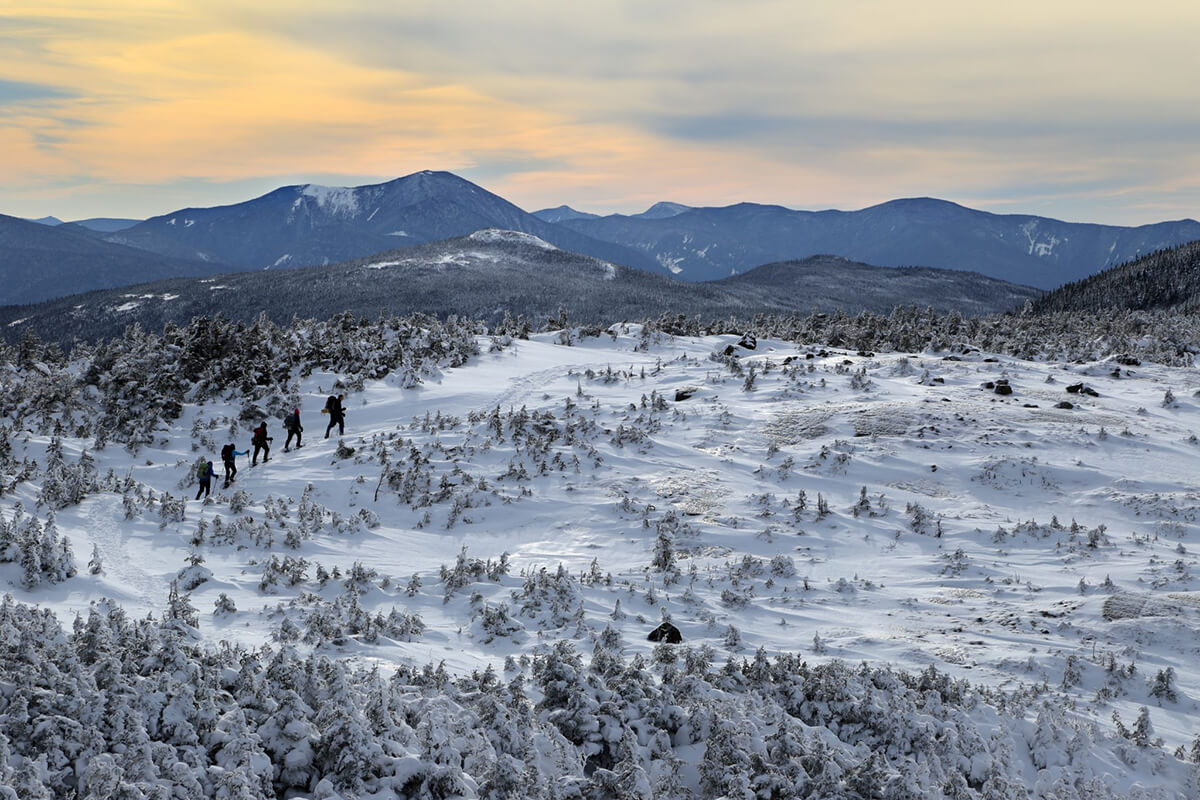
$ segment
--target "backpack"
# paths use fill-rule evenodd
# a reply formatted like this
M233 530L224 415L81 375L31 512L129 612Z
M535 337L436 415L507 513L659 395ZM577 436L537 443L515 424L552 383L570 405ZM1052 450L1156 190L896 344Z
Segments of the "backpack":
M252 440L256 444L264 444L266 441L266 431L265 424L264 424L254 430Z
M228 461L233 460L234 456L233 457L234 448L232 444L227 444L222 448L221 452L221 456L224 461Z
M197 477L202 481L207 480L209 476L209 463L203 460L197 463Z
M294 412L287 415L284 419L284 428L291 431L298 429L298 421L297 416Z

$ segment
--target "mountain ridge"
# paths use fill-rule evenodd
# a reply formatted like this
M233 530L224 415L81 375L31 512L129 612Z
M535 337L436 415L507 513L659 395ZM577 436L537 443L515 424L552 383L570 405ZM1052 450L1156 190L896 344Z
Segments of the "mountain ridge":
M993 214L932 197L899 198L855 211L805 211L747 201L725 206L695 207L664 201L636 214L597 216L565 205L529 214L505 199L451 172L426 170L381 183L350 187L292 183L243 202L205 208L185 208L122 227L127 220L83 220L41 230L76 234L154 255L150 259L108 250L100 262L128 264L99 281L78 258L78 240L59 240L65 259L29 255L30 248L46 251L45 245L22 244L12 236L0 246L0 275L11 288L5 302L31 302L73 291L143 282L178 275L327 265L494 228L524 231L565 250L691 282L719 280L771 262L791 261L825 253L886 268L917 265L971 272L1017 284L1047 289L1087 277L1104 268L1200 238L1200 222L1188 219L1131 227L1068 222L1025 214Z
M1037 312L1080 311L1095 312L1113 308L1142 311L1179 311L1193 313L1200 310L1200 240L1177 247L1156 252L1059 287L1034 301L1033 306Z
M445 318L455 315L497 324L507 315L546 319L564 306L576 322L606 324L614 320L655 318L666 312L715 319L764 313L807 313L814 310L890 312L897 305L920 305L972 314L1011 309L1040 294L1034 290L955 271L882 268L830 259L771 266L762 276L753 271L720 283L689 283L565 251L528 233L488 229L453 239L384 252L334 265L274 271L244 271L197 279L176 279L96 292L34 305L0 307L0 335L15 340L25 328L62 343L121 335L126 326L136 323L146 330L161 330L165 324L184 324L193 317L217 315L250 323L262 313L282 324L293 317L322 318L343 311L358 315L426 313Z
M111 288L142 282L149 273L161 278L205 275L227 270L224 266L186 259L167 257L105 241L71 223L54 226L0 214L0 263L3 288L0 299L4 303L27 303L95 289Z
M998 279L1048 289L1144 254L1200 238L1200 222L1190 219L1131 227L1067 222L1025 214L1000 215L972 209L950 201L921 197L892 200L856 211L796 211L783 206L745 202L725 206L694 208L664 219L652 219L639 215L568 219L559 223L596 238L620 242L653 255L660 264L686 280L713 280L744 270L746 264L759 264L821 253L834 253L856 261L885 266L920 265L977 272Z

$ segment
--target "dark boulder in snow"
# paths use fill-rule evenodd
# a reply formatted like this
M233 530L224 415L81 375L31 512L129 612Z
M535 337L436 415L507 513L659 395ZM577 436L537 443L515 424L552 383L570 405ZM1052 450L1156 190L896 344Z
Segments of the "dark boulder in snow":
M747 333L743 335L737 344L739 346L749 350L754 350L757 346L757 342L756 337L752 334Z
M692 386L688 386L677 389L675 393L675 401L677 402L687 400L694 396L699 391L699 387Z
M668 622L664 622L648 634L647 640L652 641L670 643L682 643L682 636L679 630L672 624Z

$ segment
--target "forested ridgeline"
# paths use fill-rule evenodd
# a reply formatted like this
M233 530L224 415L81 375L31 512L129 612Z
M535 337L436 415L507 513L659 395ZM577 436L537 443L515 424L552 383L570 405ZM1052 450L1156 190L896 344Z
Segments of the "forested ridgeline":
M1200 309L1200 240L1175 248L1159 251L1060 287L1033 301L1033 309L1038 312L1102 312L1113 309L1132 310L1173 310L1192 313Z

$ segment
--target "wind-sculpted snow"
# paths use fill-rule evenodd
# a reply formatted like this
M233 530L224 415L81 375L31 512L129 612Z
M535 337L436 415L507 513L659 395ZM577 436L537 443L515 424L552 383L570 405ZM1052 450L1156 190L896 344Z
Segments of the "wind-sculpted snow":
M66 357L30 340L4 352L0 427L0 716L0 797L75 797L1014 798L1190 798L1197 791L1200 592L1193 574L1200 502L1193 485L1200 371L1135 359L1133 352L1182 353L1169 338L1098 360L1030 360L965 344L1000 336L984 325L938 349L916 318L811 319L803 323L761 320L753 330L685 335L688 319L590 329L488 331L476 322L344 317L283 327L202 320L158 338L137 332ZM196 462L231 442L243 450L260 419L274 437L270 457L196 501ZM346 433L324 439L326 395L345 393ZM284 452L281 418L300 407L304 446ZM1064 328L1045 348L1102 346L1085 329ZM683 635L679 644L649 642L646 635L668 621Z

